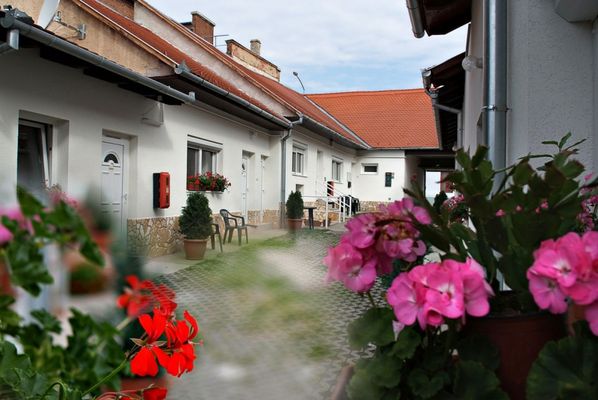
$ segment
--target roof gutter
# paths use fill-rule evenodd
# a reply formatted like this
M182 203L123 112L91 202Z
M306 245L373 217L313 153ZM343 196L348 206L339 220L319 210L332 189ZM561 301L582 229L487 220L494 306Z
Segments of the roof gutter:
M406 0L406 3L411 23L414 36L417 38L422 38L425 32L423 18L419 4L418 0Z
M33 26L22 22L18 20L12 15L7 13L4 17L0 18L0 24L2 27L10 30L17 29L22 35L54 49L58 50L124 77L129 80L145 86L184 103L192 103L196 101L194 93L186 94L154 80L139 74L111 61L104 57L100 56L73 44L67 41Z
M442 138L442 128L441 130L439 111L442 110L457 115L457 141L456 145L457 149L462 147L463 139L463 110L447 106L439 103L437 90L433 89L431 80L432 78L432 73L431 69L424 69L422 72L422 78L425 91L430 98L431 99L434 110L439 143L442 150L444 148Z
M211 91L231 100L241 106L248 109L266 119L276 124L277 125L287 129L292 129L292 123L277 117L252 104L246 100L213 84L210 82L192 73L184 61L182 63L176 66L174 70L176 74Z
M12 29L8 31L5 43L0 43L0 55L14 51L19 49L19 39L20 35L18 29Z

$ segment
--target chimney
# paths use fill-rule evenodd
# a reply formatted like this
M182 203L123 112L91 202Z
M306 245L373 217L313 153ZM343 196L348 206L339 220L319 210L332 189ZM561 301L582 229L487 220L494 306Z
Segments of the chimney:
M227 48L227 54L238 63L260 74L276 81L280 81L280 70L276 65L265 59L260 55L261 49L261 43L258 39L251 40L249 49L234 40L230 39L226 40Z
M250 42L250 50L255 54L259 56L261 55L261 41L258 39L252 39Z
M193 11L192 13L191 30L199 36L203 38L212 44L214 44L214 31L215 23L197 11Z

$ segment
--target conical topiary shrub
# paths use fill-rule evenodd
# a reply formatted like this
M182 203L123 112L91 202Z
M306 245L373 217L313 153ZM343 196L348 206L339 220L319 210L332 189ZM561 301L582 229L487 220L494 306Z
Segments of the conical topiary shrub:
M186 205L182 210L182 214L179 220L180 231L185 237L184 241L185 251L187 259L202 259L206 248L207 238L212 234L212 212L209 206L209 201L203 193L195 192L188 196Z
M301 192L295 191L297 192L291 192L288 198L286 203L287 223L289 230L294 231L300 229L302 226L303 219L302 221L304 211L303 209L304 205L302 197Z

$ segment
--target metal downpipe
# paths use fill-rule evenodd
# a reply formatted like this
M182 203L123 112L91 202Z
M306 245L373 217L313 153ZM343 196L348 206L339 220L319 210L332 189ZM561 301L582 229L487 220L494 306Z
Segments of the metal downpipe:
M488 158L493 163L494 169L505 169L506 163L507 95L507 2L503 0L484 0L484 27L486 32L484 42L484 92L483 115L484 136L489 149ZM501 180L500 175L495 181L495 188Z
M0 19L0 25L5 28L11 30L15 29L19 31L21 35L28 37L42 44L68 54L114 73L176 99L184 103L192 103L196 100L194 95L181 92L152 79L139 74L111 61L106 58L90 52L59 37L48 33L33 26L22 22L18 20L13 16L8 14Z
M281 177L280 200L280 223L279 225L281 228L285 226L285 213L286 191L287 161L287 157L286 144L288 140L292 135L294 126L302 125L304 121L304 116L301 114L299 114L299 120L291 122L291 126L288 130L286 134L281 137Z
M411 23L413 33L416 38L423 38L425 30L424 29L422 17L421 12L419 5L418 0L406 0L406 3Z
M14 51L19 49L19 38L20 34L18 29L12 29L7 32L6 42L0 44L0 55Z

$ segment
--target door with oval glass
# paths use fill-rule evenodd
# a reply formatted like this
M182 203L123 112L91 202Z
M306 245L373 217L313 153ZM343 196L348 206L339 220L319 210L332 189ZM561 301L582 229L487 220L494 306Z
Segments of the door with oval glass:
M100 212L112 221L114 234L123 234L126 222L126 210L127 194L125 191L127 161L126 157L128 153L128 142L125 140L105 137L102 142L101 184L101 195Z

